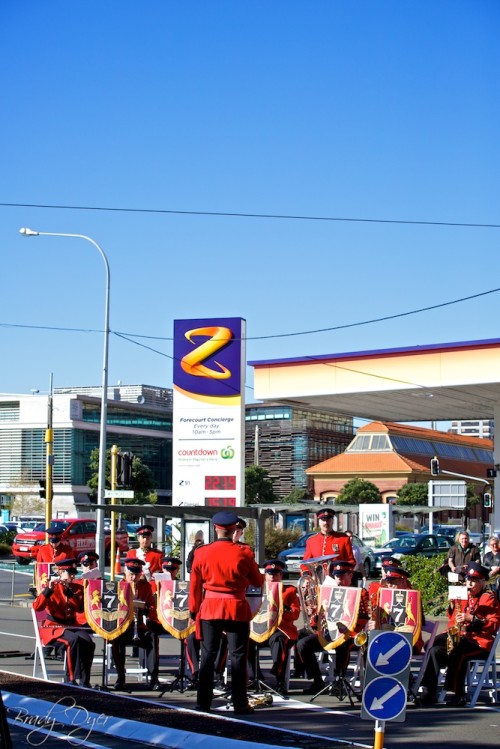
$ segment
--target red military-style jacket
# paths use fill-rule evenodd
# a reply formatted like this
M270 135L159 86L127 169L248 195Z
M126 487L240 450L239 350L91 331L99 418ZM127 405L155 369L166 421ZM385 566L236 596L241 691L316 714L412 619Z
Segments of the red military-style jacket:
M66 627L80 627L84 620L84 588L79 582L71 582L66 586L61 582L57 582L52 589L47 587L39 594L33 603L34 611L47 611L47 618L43 620L40 629L40 637L44 645L57 638L61 637Z
M462 633L467 639L475 642L479 647L490 651L497 631L500 625L500 603L494 593L489 590L482 590L478 596L473 596L469 595L467 601L461 601L460 610L456 604L458 602L452 602L449 607L447 613L449 620L449 626L453 625L455 621L455 615L459 610L463 613L471 614L475 617L473 621L462 626Z
M141 601L145 604L143 609L137 609L137 620L139 626L146 625L146 620L153 622L159 623L157 612L156 599L150 582L141 577L133 584L134 588L134 601Z
M309 559L336 554L335 561L342 560L350 562L354 568L356 564L352 548L350 537L343 533L333 531L328 534L318 533L308 539L306 543L306 547L303 559L304 562ZM301 568L302 572L308 572L308 567L302 563Z
M298 630L294 623L299 618L301 611L300 603L295 585L284 585L282 594L283 612L282 618L278 628L282 632L291 640L297 640L298 636Z
M240 544L233 544L232 539L220 539L212 543L199 547L195 553L190 576L189 607L190 612L197 615L197 619L217 619L239 621L250 621L252 617L250 607L245 597L246 591L249 586L261 587L264 582L264 575L260 572L250 547Z
M132 549L127 552L127 558L138 558L149 564L149 570L151 574L158 572L162 572L162 563L163 553L157 549L153 549L143 552L139 549Z
M67 544L63 543L58 544L57 547L53 547L49 542L39 547L36 560L37 563L53 563L59 559L68 558L72 558L75 554L73 548Z

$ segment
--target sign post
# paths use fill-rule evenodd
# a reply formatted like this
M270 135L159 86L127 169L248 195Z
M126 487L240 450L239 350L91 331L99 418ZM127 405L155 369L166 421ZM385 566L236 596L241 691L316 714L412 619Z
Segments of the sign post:
M456 509L464 509L466 505L467 492L466 487L466 482L462 480L449 481L438 481L430 480L428 483L428 504L429 508L440 508L453 507ZM431 509L429 513L429 533L433 534L433 513Z
M362 702L361 719L376 721L375 728L374 749L382 749L384 740L386 721L401 722L405 721L407 695L412 649L412 634L405 632L375 630L369 633L367 656L367 664Z

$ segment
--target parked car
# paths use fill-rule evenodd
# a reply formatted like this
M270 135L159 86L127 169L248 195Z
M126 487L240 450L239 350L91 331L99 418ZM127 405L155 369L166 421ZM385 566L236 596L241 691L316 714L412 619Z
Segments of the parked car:
M295 545L289 547L278 554L278 558L287 564L287 572L289 576L300 575L300 568L305 552L306 543L308 538L316 534L316 531L311 533L303 534L298 540ZM368 578L375 569L375 557L372 549L363 542L358 536L353 534L352 543L359 549L361 561L365 568L365 573Z
M9 532L18 532L18 525L16 522L10 521L6 521L1 525L6 527Z
M382 559L390 557L400 558L407 555L414 556L419 555L427 557L437 556L446 552L450 548L451 544L449 537L437 535L421 533L423 534L410 534L392 539L379 549L374 549L373 553L376 559L376 569L380 575L382 564Z
M77 519L56 519L51 522L62 531L62 540L71 546L76 555L83 551L96 550L96 521L89 519ZM21 564L27 564L36 558L39 546L45 543L46 535L44 531L45 523L39 523L34 530L24 533L17 533L12 546L12 552L17 562ZM116 530L116 543L121 553L125 553L129 548L127 531L122 530ZM109 563L109 558L111 542L111 532L105 531L104 537L106 558L106 563Z
M462 529L462 525L455 525L439 524L433 523L433 529L432 533L435 535L440 535L448 537L451 539L452 543L454 543L457 532ZM429 533L429 527L430 526L426 525L421 528L421 533Z

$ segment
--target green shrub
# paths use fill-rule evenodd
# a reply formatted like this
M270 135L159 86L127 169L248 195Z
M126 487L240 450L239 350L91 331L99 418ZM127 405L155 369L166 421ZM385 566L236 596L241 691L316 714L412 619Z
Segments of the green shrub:
M420 591L424 614L432 616L437 616L444 615L448 606L448 583L446 578L439 574L438 569L447 559L447 554L442 554L437 556L428 558L420 556L405 556L402 560L404 568L410 573L410 579L412 587Z
M0 543L0 557L3 557L8 556L12 553L12 549L10 545L8 544L3 541L1 542Z
M271 521L267 519L265 527L265 555L266 559L276 558L280 552L287 548L289 543L294 544L303 533L299 530L281 529L273 526ZM255 549L255 526L252 521L245 530L244 537L245 542Z

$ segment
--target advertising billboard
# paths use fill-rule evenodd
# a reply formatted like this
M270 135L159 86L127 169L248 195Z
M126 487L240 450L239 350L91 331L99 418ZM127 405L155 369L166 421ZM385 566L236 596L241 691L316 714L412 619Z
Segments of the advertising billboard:
M174 320L173 427L173 473L172 500L174 505L188 505L222 507L234 507L243 505L244 469L244 416L245 344L245 321L241 318Z

